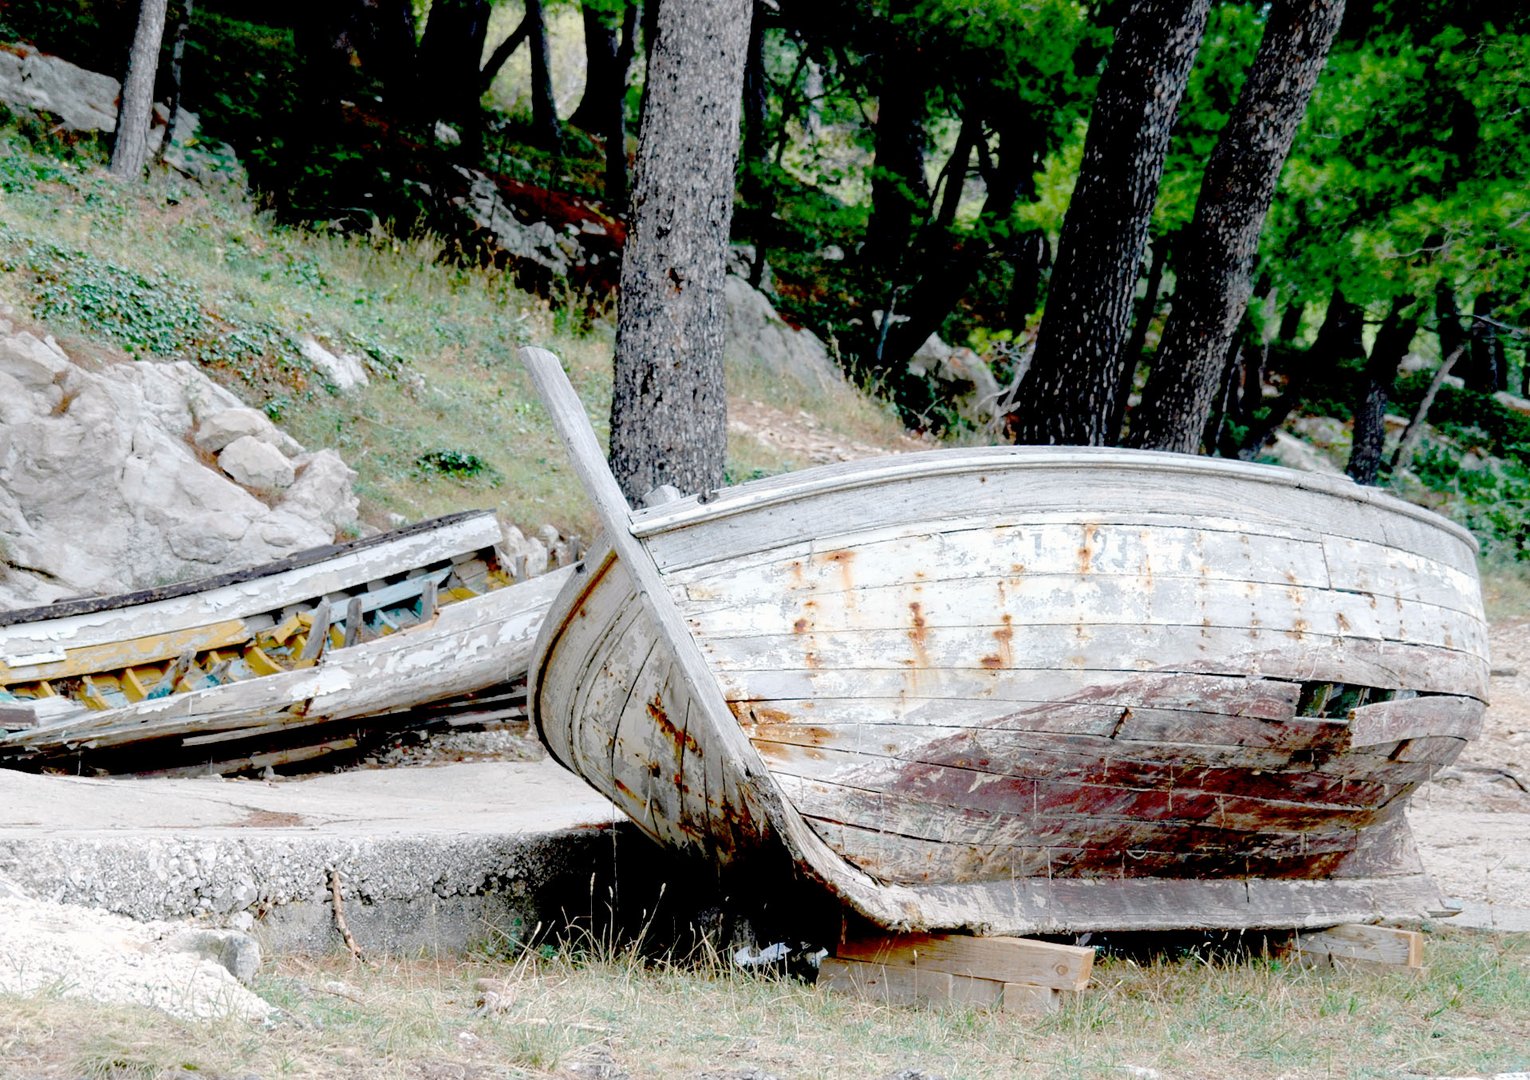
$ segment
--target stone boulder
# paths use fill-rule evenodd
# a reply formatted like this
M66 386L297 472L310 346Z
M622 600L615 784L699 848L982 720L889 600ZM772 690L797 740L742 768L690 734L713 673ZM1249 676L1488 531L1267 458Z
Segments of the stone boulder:
M299 344L303 355L335 390L342 393L368 384L369 380L364 363L360 358L344 352L338 353L331 352L311 336L305 336Z
M303 548L330 543L355 521L354 476L331 451L289 458L277 444L298 445L188 363L116 362L79 366L53 340L22 331L0 318L0 607L30 606L69 596L118 592L203 576L277 559ZM264 422L267 436L240 435L222 446L222 457L242 443L235 457L256 455L260 469L245 463L231 470L266 495L285 487L285 495L274 508L203 458L191 440L228 419L229 412L257 428Z
M910 359L909 370L911 374L928 378L939 385L941 398L951 402L960 416L980 430L993 419L995 407L1003 391L987 362L970 348L949 346L937 335L932 334Z
M301 446L289 436L279 431L263 412L240 405L232 407L206 411L198 420L193 440L196 446L211 453L218 453L235 441L248 437L270 446L284 454L295 454L303 452Z
M809 388L826 391L843 385L843 378L824 344L812 331L793 327L782 319L766 296L739 276L730 273L725 280L727 320L724 358L730 363L762 368L775 375L790 378Z
M218 454L218 466L237 483L245 487L265 491L277 491L289 487L295 479L295 469L282 452L270 444L250 435L235 439Z

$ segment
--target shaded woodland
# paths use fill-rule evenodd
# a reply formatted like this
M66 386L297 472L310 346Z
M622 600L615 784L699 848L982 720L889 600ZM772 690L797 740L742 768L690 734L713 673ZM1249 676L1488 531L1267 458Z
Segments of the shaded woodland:
M1004 389L981 440L1149 447L1256 459L1293 416L1333 416L1351 426L1350 476L1363 483L1391 482L1404 470L1422 487L1464 489L1495 540L1517 556L1525 552L1526 523L1500 508L1530 493L1530 419L1515 402L1530 395L1526 250L1530 240L1530 27L1523 12L1500 5L1411 0L1260 4L1131 0L963 5L946 0L770 0L733 19L744 53L726 77L739 118L730 234L745 271L788 318L829 340L848 377L894 404L908 426L958 436L975 423L952 404L952 387L909 360L932 334L974 350ZM488 176L519 217L564 227L595 216L616 245L624 241L663 5L656 1L341 0L329 5L172 0L165 17L158 93L200 111L207 131L239 151L261 205L291 224L377 234L440 235L443 257L505 265L560 303L599 311L618 286L614 259L559 280L517 261L455 212L474 176ZM95 69L122 73L140 12L137 0L11 1L0 6L5 31ZM1426 399L1440 437L1411 442L1398 431Z

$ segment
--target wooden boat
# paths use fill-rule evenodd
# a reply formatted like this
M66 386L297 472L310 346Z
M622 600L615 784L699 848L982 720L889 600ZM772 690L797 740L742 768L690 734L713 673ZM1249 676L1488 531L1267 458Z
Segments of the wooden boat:
M659 841L745 875L786 852L801 872L883 927L1008 934L1126 929L1311 927L1441 911L1443 899L1422 871L1403 813L1409 794L1480 730L1489 669L1472 537L1438 516L1348 480L1226 460L1104 449L1014 447L942 450L818 468L628 512L554 358L530 349L524 356L605 519L607 534L553 606L532 662L531 712L548 746Z
M569 570L515 584L499 554L500 528L493 512L475 511L444 517L371 538L306 551L275 563L179 585L112 597L86 598L0 614L0 726L0 758L41 760L89 751L99 754L170 738L194 755L215 753L216 744L274 735L321 722L387 714L501 687L523 673L543 615Z

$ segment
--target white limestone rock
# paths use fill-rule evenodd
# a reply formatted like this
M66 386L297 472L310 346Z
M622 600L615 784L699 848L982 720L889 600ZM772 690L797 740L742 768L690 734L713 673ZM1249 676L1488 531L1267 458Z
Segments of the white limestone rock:
M240 438L250 437L267 444L285 455L301 453L303 448L290 437L279 431L264 413L255 409L239 405L207 414L198 421L194 441L199 448L216 454Z
M359 357L346 353L333 353L311 336L305 336L300 343L301 354L315 367L336 390L342 393L369 384L365 366Z
M296 478L286 491L278 508L304 520L323 524L333 533L349 532L359 521L359 504L353 486L357 475L333 449L324 449L314 453L301 456L295 461Z
M279 491L290 487L295 478L295 470L291 462L271 444L251 435L244 435L228 444L218 455L218 466L238 483L246 487L267 491Z
M788 377L809 388L827 391L842 384L842 378L824 343L809 330L792 327L781 318L766 296L737 275L730 274L724 279L727 320L724 359L732 364L760 367L773 374Z
M72 595L111 593L188 579L277 559L301 549L328 543L355 522L354 476L331 450L291 460L277 447L302 448L188 363L134 362L76 364L50 341L0 324L0 608L34 606ZM230 411L261 435L241 435L221 446L225 452L242 437L249 443L228 458L242 481L271 490L288 489L275 509L200 458L189 437L217 427L234 428ZM301 467L303 486L293 479Z

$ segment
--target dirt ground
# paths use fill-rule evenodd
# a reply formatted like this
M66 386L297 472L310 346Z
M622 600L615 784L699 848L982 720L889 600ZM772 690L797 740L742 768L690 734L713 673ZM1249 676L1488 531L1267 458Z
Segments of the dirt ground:
M1427 868L1450 896L1473 903L1515 909L1530 917L1530 779L1530 618L1495 620L1490 635L1493 670L1491 701L1481 737L1468 744L1458 762L1416 793L1410 815ZM1530 930L1530 921L1514 928Z

